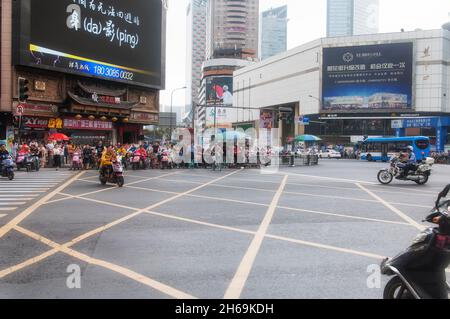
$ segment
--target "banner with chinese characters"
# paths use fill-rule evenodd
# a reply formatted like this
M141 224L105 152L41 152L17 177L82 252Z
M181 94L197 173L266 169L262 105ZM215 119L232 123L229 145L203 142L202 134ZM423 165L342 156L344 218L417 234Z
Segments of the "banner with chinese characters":
M346 47L324 48L323 53L322 107L324 111L353 111L394 110L412 109L413 104L413 96L412 92L413 80L413 43L395 43L386 44Z
M63 120L63 127L64 129L85 130L94 130L109 131L113 129L113 123L108 121L101 121L93 120L95 121L81 119L81 120L67 118Z

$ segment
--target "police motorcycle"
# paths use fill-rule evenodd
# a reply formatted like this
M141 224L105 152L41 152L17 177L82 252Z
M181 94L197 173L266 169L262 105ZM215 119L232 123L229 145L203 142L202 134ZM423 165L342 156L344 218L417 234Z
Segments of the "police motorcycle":
M386 258L381 265L381 274L392 277L385 287L383 295L384 299L447 299L450 292L450 286L446 280L446 270L450 263L450 200L446 200L442 201L448 194L450 190L449 184L439 195L434 208L424 221L437 225L433 228L429 228L420 233L414 240L410 247L394 258Z
M407 177L403 175L403 163L401 162L399 157L395 156L390 160L390 168L379 171L377 178L380 183L384 185L388 185L395 179L402 181L412 181L420 185L424 185L427 183L432 172L432 167L436 161L432 158L427 158L416 164L414 169L410 170Z

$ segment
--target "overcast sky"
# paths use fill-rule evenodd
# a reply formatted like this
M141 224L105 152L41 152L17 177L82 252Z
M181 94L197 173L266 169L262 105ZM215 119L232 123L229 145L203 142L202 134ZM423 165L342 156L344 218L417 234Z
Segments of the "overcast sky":
M402 28L406 30L423 29L440 29L443 23L449 21L450 5L450 0L380 0L380 32L397 32ZM260 0L260 9L264 10L284 4L288 4L288 50L309 41L326 36L326 0ZM186 34L186 8L189 0L169 0L169 9L167 23L167 46L166 91L161 92L161 104L170 105L170 96L173 89L185 86ZM185 92L177 91L174 96L174 105L185 105Z

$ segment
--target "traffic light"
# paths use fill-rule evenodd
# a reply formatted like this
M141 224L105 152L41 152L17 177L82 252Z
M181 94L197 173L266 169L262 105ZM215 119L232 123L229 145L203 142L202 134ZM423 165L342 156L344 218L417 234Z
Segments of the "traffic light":
M29 90L28 86L29 82L26 78L23 78L19 77L18 80L18 87L19 93L18 91L19 101L20 103L24 103L28 101L29 95L28 94Z

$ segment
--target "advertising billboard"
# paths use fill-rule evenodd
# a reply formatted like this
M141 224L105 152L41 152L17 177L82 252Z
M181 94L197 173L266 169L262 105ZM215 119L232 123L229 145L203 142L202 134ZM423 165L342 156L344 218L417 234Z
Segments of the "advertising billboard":
M131 1L111 0L22 0L17 2L15 12L17 17L14 32L16 39L14 59L16 64L117 81L130 84L160 89L164 89L165 31L165 8L162 0L135 0Z
M323 48L322 103L323 111L363 111L386 110L407 110L412 109L413 103L413 43L396 43L392 44L386 44L329 48Z
M231 107L233 104L233 76L223 76L221 77L210 77L206 79L206 92L207 102L206 102L208 106L222 106Z

